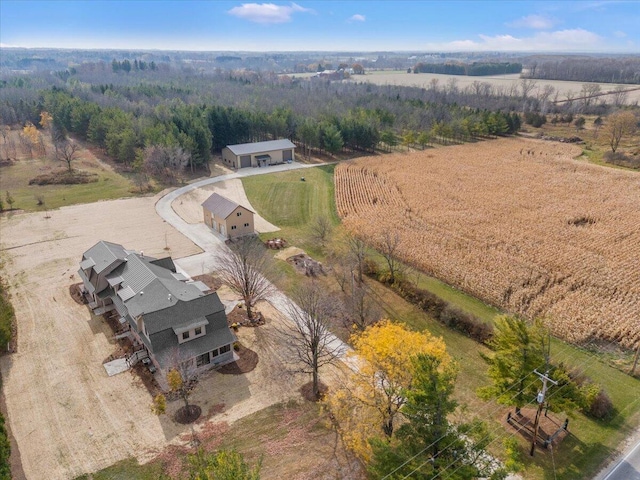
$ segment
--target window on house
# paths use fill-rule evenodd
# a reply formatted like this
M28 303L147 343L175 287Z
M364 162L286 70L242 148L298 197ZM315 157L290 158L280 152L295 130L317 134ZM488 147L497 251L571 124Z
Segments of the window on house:
M230 345L225 345L221 347L220 346L219 352L220 350L220 354L222 354L230 351L231 347Z
M237 212L237 216L241 216L242 212Z
M190 332L188 331L182 333L182 339L185 340L189 338L190 336Z
M202 327L198 327L196 328L195 329L195 334L196 336L201 335L202 331Z
M212 351L211 352L211 357L213 358L218 356L219 355L219 351L220 350L216 349Z
M249 227L249 223L245 223L244 226L245 227Z
M233 230L234 230L238 227L235 225L234 225L230 228Z
M209 364L210 363L210 359L209 352L205 353L196 357L196 363L197 367L198 367Z

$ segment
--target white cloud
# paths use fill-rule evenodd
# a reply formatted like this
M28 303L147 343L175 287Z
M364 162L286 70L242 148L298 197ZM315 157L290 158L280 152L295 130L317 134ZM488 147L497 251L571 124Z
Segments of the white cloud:
M287 5L278 5L271 3L247 3L240 6L234 7L228 11L228 13L239 18L247 20L255 23L266 24L276 24L290 22L294 13L301 12L313 12L313 10L302 7L294 3Z
M364 22L366 21L366 17L363 15L359 14L355 14L349 18L349 21L353 21Z
M545 16L532 14L518 19L512 22L507 23L507 26L517 28L523 28L539 30L547 30L553 27L557 22L553 19Z
M623 38L627 37L627 34L623 31L618 30L618 31L613 32L613 35L618 38Z
M429 50L462 51L555 51L559 52L582 51L602 51L607 48L602 38L593 32L581 29L570 29L550 32L538 32L528 37L515 37L511 35L478 35L479 40L471 40L467 39L438 44L428 44L425 48Z
M16 45L8 44L0 42L0 48L20 48Z

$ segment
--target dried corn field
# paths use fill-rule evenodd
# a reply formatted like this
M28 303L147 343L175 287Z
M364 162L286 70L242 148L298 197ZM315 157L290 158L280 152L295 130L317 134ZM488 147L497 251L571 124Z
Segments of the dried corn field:
M529 318L546 317L556 335L580 343L597 336L631 346L640 339L640 174L591 165L574 159L581 152L578 147L564 144L511 138L492 141L390 156L360 158L338 166L335 171L337 208L347 230L381 245L384 232L397 232L400 239L400 256L404 261L489 303Z

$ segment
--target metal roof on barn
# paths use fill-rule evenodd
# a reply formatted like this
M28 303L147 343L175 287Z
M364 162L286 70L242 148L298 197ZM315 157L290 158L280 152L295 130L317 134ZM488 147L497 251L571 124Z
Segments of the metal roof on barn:
M251 155L259 153L289 149L295 149L296 147L289 139L280 139L276 140L242 144L232 145L228 145L227 148L235 155Z

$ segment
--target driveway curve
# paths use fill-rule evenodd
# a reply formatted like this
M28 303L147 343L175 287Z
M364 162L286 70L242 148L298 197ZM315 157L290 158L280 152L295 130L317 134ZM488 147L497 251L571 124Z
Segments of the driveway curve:
M175 265L189 275L192 276L214 271L216 267L216 255L227 248L224 237L216 233L203 223L189 224L178 215L171 206L174 201L182 195L198 188L223 181L251 176L303 169L327 165L327 163L317 164L301 164L297 162L293 163L261 168L251 168L241 169L233 173L205 179L193 183L176 189L168 193L157 201L156 208L158 215L202 249L202 253L175 260ZM356 358L345 356L352 348L333 335L329 347L338 352L342 361L353 369L357 369ZM285 294L274 288L274 293L270 296L269 301L281 314L285 318L292 322L294 321L287 313L287 308L291 301Z

